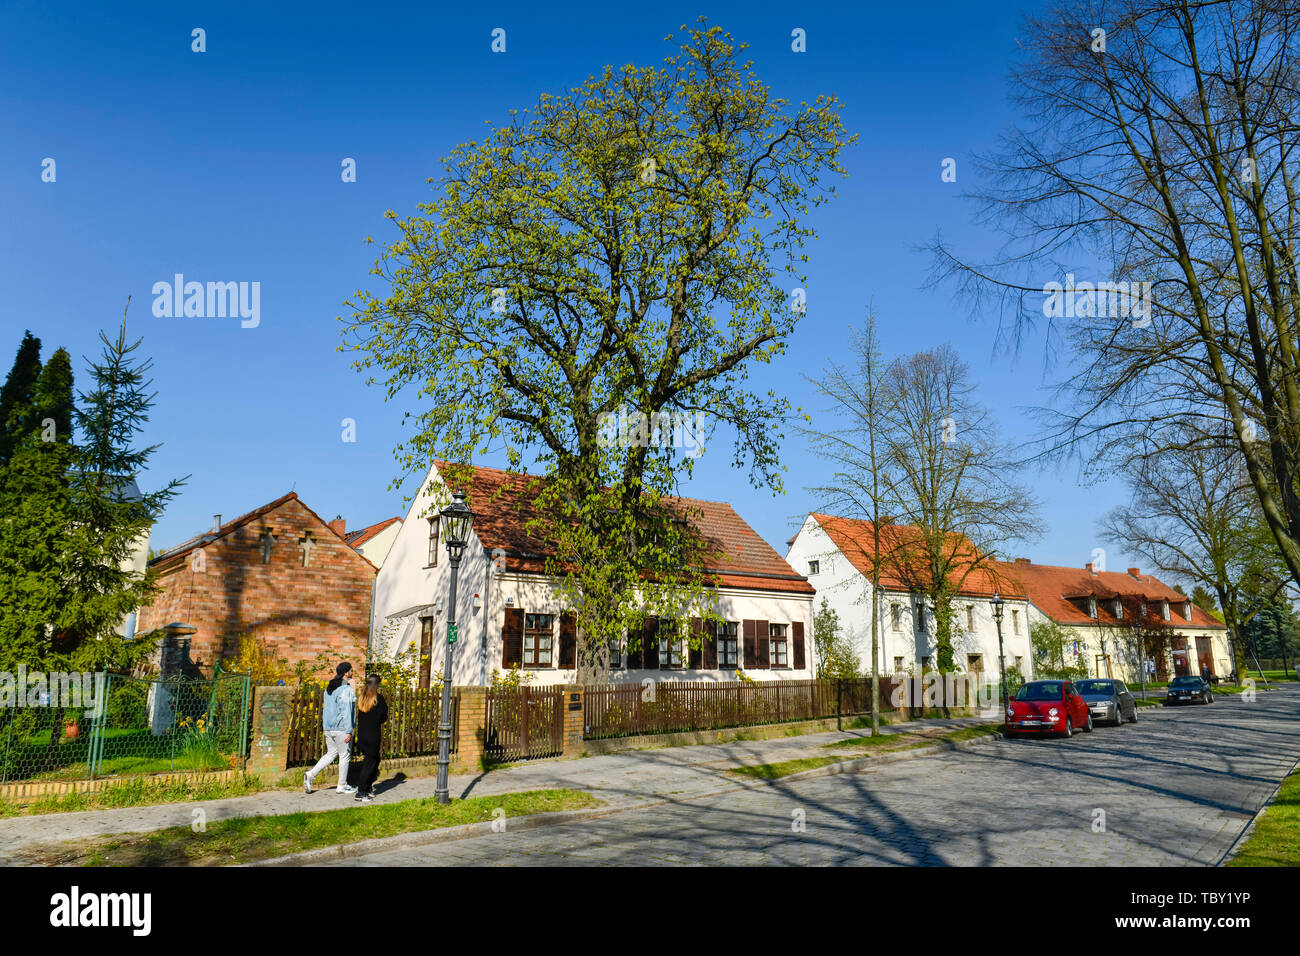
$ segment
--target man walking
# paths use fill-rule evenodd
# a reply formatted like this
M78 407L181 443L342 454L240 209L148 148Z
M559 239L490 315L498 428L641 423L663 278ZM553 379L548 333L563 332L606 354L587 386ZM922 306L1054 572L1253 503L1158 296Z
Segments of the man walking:
M340 759L337 792L347 794L357 794L357 788L349 785L347 779L350 760L355 694L353 686L354 679L351 663L341 662L336 669L336 675L327 686L323 699L322 716L323 727L327 750L314 767L303 776L304 793L313 793L312 783L316 775L331 764L336 756Z

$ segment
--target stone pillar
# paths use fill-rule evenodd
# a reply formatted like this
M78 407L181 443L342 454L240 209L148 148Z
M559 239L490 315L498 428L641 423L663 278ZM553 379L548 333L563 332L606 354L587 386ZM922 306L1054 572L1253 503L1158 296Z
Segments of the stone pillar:
M582 685L569 685L565 687L564 702L564 738L562 755L566 757L578 756L582 753L584 740L584 698Z
M289 739L291 710L294 688L287 686L259 686L254 689L254 702L250 753L247 766L248 772L259 776L264 782L273 784L285 775L287 767L287 754Z
M485 746L487 688L480 686L453 687L453 695L459 694L459 710L455 753L452 759L452 766L459 768L479 769Z

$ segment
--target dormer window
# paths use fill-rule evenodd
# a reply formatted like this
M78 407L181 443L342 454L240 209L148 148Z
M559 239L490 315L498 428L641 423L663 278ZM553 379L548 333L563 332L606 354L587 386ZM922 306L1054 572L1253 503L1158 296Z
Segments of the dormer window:
M1185 619L1190 622L1192 619L1192 603L1186 600L1183 604L1183 615Z
M819 560L810 560L808 563L808 575L811 576L819 573Z
M1088 598L1088 613L1090 618L1096 619L1098 616L1098 610L1097 601L1095 596L1090 595Z
M1114 602L1114 615L1118 621L1123 619L1123 605L1121 600L1117 598Z
M1162 600L1162 618L1167 621L1170 620L1170 609L1168 600Z

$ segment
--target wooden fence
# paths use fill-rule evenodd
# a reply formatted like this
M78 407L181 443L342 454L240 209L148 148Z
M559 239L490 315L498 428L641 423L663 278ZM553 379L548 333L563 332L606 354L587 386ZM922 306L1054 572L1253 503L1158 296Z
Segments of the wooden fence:
M436 755L438 748L438 731L441 709L441 690L399 687L382 690L389 709L389 717L383 729L381 759ZM311 765L326 751L321 716L323 690L318 684L300 686L294 697L290 721L290 738L288 748L288 766ZM451 740L451 753L456 753L459 715L459 695L453 688L451 700L452 731Z
M752 684L740 682L658 682L649 685L631 684L592 685L584 688L584 738L589 739L715 729L871 713L871 682L869 678L842 680L772 681ZM889 701L893 687L891 680L880 679L881 701Z
M499 762L557 756L563 749L565 690L563 686L534 688L525 685L517 688L492 688L487 691L484 755L488 761Z

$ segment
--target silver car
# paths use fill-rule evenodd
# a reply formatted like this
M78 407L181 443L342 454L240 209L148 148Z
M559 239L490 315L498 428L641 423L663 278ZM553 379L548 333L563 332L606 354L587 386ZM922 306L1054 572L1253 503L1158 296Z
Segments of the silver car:
M1075 681L1075 688L1087 703L1094 720L1112 722L1117 726L1127 721L1136 723L1138 710L1135 699L1122 680L1108 679L1086 679Z

